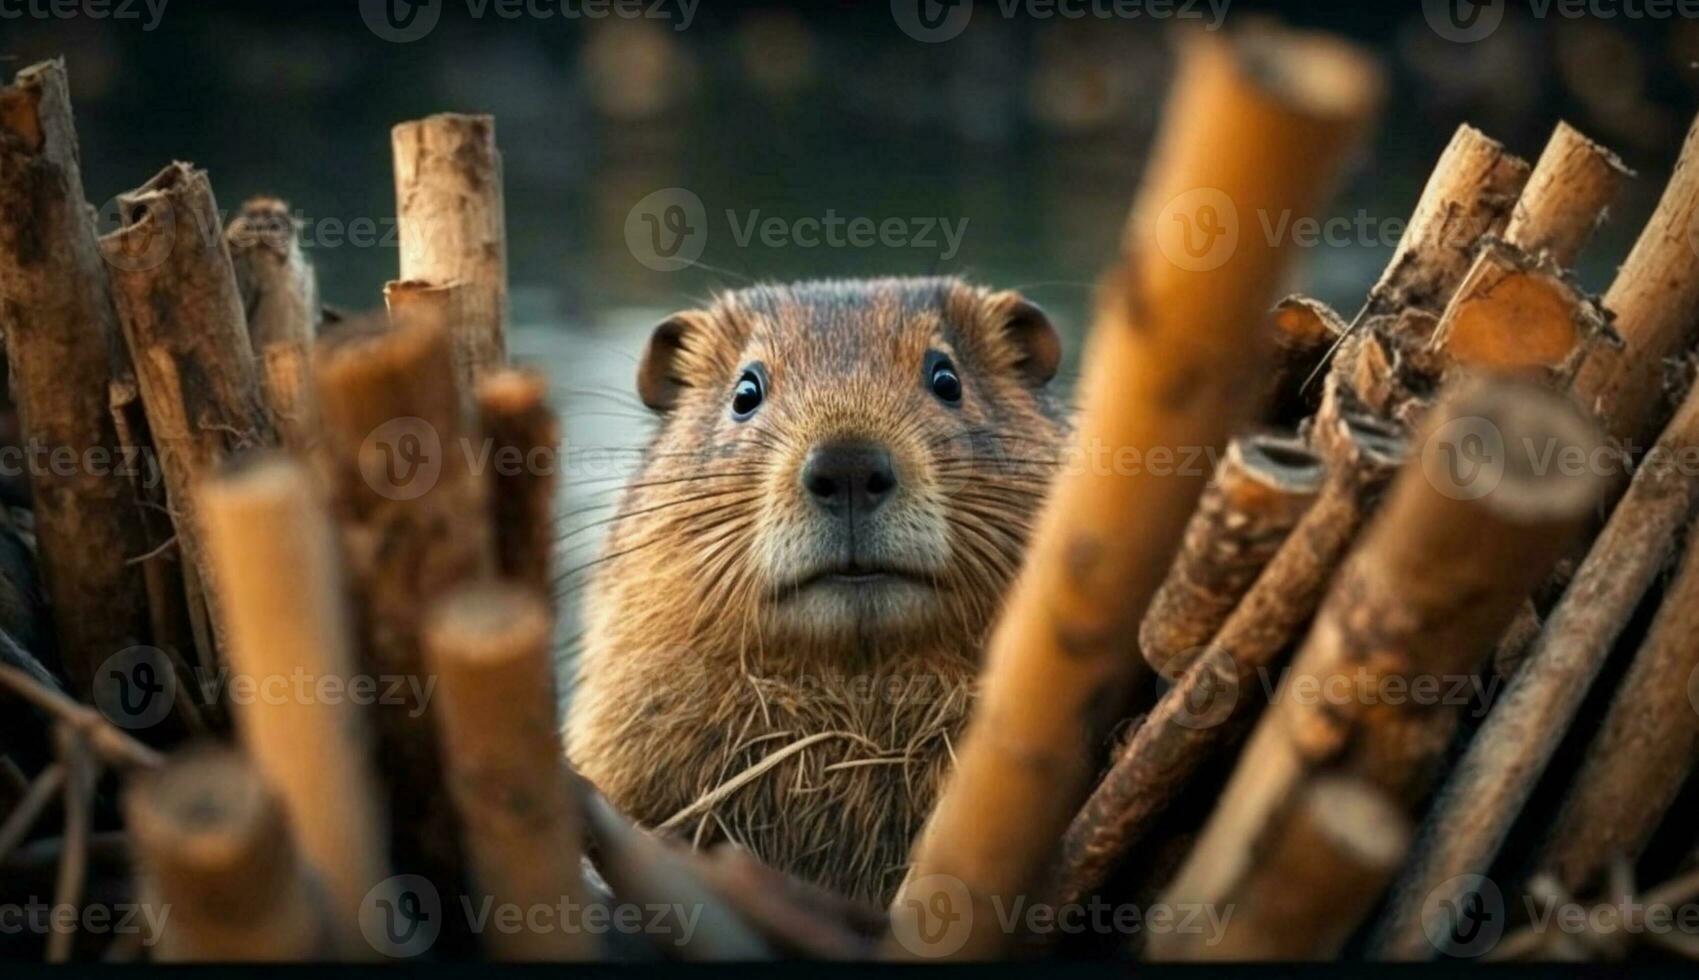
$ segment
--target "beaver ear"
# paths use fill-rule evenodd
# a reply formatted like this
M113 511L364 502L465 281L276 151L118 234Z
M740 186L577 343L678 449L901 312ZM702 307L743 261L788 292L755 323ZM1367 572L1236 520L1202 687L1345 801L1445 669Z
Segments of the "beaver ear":
M1015 369L1028 383L1036 387L1045 385L1054 377L1060 366L1062 350L1059 334L1043 309L1012 291L995 294L992 300L1002 324L1003 336L1016 352Z
M681 375L679 362L687 347L687 337L695 327L695 317L689 313L679 313L672 316L654 328L640 357L637 376L637 391L643 403L649 408L659 412L670 411L676 404L682 389L689 386Z

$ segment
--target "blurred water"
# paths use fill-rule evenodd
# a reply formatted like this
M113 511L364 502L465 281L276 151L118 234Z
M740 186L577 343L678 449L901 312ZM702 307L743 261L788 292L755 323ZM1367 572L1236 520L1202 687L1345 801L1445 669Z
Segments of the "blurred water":
M1071 378L1093 279L1111 255L1158 113L1170 63L1163 32L1149 22L1027 24L980 16L956 42L926 46L900 35L881 2L850 10L731 5L704 12L688 32L637 22L449 22L415 44L391 44L363 29L350 4L210 5L174 1L155 31L78 19L0 23L0 65L64 54L71 68L88 194L96 203L137 184L174 157L207 167L224 209L253 194L279 194L297 207L327 301L356 309L377 306L382 283L396 274L388 127L441 109L494 112L505 163L515 358L544 367L566 419L571 464L563 494L564 568L586 560L644 428L644 413L631 393L635 357L649 328L668 312L754 279L952 272L1024 291L1051 311L1069 343ZM1613 144L1646 176L1630 188L1580 271L1585 284L1602 288L1650 209L1699 92L1694 24L1507 23L1490 40L1468 47L1438 43L1413 6L1350 4L1324 14L1312 5L1286 4L1287 14L1354 32L1381 51L1397 83L1386 122L1332 210L1340 218L1367 217L1379 232L1305 250L1294 286L1352 311L1392 250L1387 222L1404 219L1449 132L1468 119L1531 159L1560 116ZM733 227L753 217L818 218L830 212L846 217L950 220L964 229L959 249L740 244ZM697 267L656 272L627 247L626 224L635 204L663 188L684 188L700 200L709 224Z

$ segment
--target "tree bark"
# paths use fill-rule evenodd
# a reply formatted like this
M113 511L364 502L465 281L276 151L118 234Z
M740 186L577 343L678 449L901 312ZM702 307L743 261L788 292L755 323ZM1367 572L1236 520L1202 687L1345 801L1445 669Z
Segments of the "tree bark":
M108 399L113 359L121 348L117 318L84 192L63 62L51 60L23 70L12 85L0 89L0 215L0 331L4 332L12 397L19 410L23 448L46 453L45 464L28 465L41 570L52 607L59 656L78 692L87 697L99 664L123 649L152 640L143 568L131 562L149 551L141 515L127 478Z

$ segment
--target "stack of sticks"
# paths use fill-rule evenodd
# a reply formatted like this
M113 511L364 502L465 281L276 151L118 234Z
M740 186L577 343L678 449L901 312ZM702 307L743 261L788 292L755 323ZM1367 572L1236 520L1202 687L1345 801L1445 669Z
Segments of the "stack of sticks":
M556 961L657 953L699 959L999 956L1046 945L1007 923L1012 903L1110 899L1230 910L1220 935L1175 931L1119 938L1117 952L1159 959L1425 958L1459 950L1460 930L1434 927L1433 908L1464 909L1495 873L1507 894L1633 889L1623 872L1653 842L1699 751L1698 664L1699 548L1677 553L1699 497L1699 401L1681 383L1699 312L1699 263L1688 234L1699 205L1699 127L1645 232L1602 298L1584 291L1569 271L1628 171L1605 149L1561 125L1534 167L1465 126L1439 160L1390 265L1350 321L1309 297L1277 298L1295 258L1290 243L1261 236L1259 215L1316 214L1381 108L1383 80L1374 60L1336 38L1264 28L1240 37L1186 36L1160 142L1101 293L1073 437L1085 446L1219 450L1213 474L1071 472L1060 477L988 649L982 694L895 906L878 914L785 876L732 848L701 854L630 824L565 767L557 738L550 552L561 434L542 377L509 366L501 163L489 117L440 114L393 130L401 263L381 315L329 326L286 203L256 198L225 225L206 173L179 162L117 199L119 227L99 237L83 189L63 63L28 67L0 92L0 322L25 442L67 452L79 465L31 470L39 561L52 606L52 655L0 639L0 690L46 726L41 746L0 742L0 901L41 886L67 910L138 905L151 925L139 938L78 929L79 914L53 917L40 940L47 958L306 959L434 956ZM581 928L472 929L457 910L491 902L518 910L622 904L694 908L697 926L629 948ZM1546 772L1615 647L1629 662L1574 774ZM1503 950L1527 956L1621 955L1623 937L1515 934ZM1559 779L1565 802L1536 848L1505 848L1537 788ZM1478 726L1447 693L1458 678L1506 681ZM310 696L232 698L217 677L313 684ZM1238 232L1197 252L1191 234L1204 206ZM163 690L164 703L132 731L120 716ZM1635 616L1679 557L1649 625ZM1654 894L1686 901L1699 885L1682 879Z

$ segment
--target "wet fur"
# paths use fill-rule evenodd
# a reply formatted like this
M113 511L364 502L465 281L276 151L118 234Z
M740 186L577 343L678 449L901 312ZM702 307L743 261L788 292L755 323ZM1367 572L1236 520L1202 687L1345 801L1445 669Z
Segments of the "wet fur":
M585 648L567 738L569 758L616 803L646 825L658 826L778 751L783 760L670 829L697 842L733 840L775 866L860 898L886 902L902 876L911 839L929 810L972 698L981 645L1013 575L1051 472L1043 461L1063 436L1062 408L1041 383L1023 375L1029 353L1008 323L1025 305L1020 298L943 278L821 282L747 289L721 296L709 310L680 314L661 332L673 355L655 382L676 391L638 474L629 484L590 585ZM810 446L834 436L874 439L891 448L902 496L866 535L870 546L922 564L936 591L869 600L863 615L848 615L837 599L785 593L784 574L819 557L798 472ZM732 422L726 407L743 366L759 360L771 375L765 404L749 422ZM965 394L957 407L938 402L922 376L927 350L946 351L959 369Z

